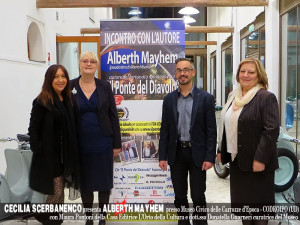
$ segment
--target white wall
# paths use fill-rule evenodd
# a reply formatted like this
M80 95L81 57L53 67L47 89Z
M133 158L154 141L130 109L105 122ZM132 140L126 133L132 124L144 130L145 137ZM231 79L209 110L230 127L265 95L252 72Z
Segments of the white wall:
M43 63L32 62L28 60L27 45L27 30L31 22L36 22L41 30L44 47L45 61L47 58L47 53L50 52L51 56L51 64L56 63L56 35L71 36L80 36L80 28L84 28L99 27L99 19L111 19L111 9L101 8L95 9L95 24L89 18L89 12L88 8L78 9L36 9L36 0L11 0L9 1L0 1L0 30L2 31L0 37L0 100L1 104L0 117L0 138L5 137L15 137L17 133L27 133L30 115L32 101L40 92L44 77L44 73L49 66L47 62ZM7 146L16 146L16 144L8 144L0 143L0 173L4 173L6 166L3 150ZM56 21L56 11L58 11L60 21Z

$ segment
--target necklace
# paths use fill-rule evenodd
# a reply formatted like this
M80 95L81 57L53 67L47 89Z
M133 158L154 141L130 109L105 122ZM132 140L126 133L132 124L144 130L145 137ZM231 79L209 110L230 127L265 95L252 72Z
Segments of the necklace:
M81 88L84 92L89 94L90 93L94 91L96 87L95 82L91 82L87 83L82 81L82 79L80 79L79 82ZM86 85L87 84L89 85Z

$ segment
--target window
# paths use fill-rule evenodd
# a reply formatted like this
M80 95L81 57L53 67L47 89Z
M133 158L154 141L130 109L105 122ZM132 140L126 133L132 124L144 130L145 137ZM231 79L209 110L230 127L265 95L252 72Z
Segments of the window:
M242 59L248 58L251 57L260 59L264 66L265 66L265 31L264 27L250 33L247 37L242 39L242 56L241 54Z
M282 126L286 128L292 136L300 137L299 129L298 126L300 118L300 7L299 5L281 16L281 46L282 50L281 57L281 100L281 122Z
M245 59L250 57L260 59L260 60L265 67L265 28L264 24L265 18L265 13L261 13L255 20L255 21L243 29L242 28L241 35L241 60Z
M229 47L222 51L222 77L224 78L225 84L225 101L222 103L224 104L227 100L229 94L233 89L233 60L232 49L232 45L229 46Z
M210 80L211 78L210 83L210 93L213 94L213 95L216 100L216 52L212 53L212 55L210 59Z
M224 105L226 102L229 94L233 89L233 63L232 44L232 36L231 36L223 43L222 44L221 62L222 72L222 87L224 87L224 89L222 89L222 100L221 104Z

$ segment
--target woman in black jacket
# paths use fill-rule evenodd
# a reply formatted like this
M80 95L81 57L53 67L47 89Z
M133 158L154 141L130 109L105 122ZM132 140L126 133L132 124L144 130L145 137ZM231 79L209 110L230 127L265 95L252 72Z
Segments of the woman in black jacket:
M71 200L79 197L77 190L79 186L78 148L75 130L75 121L71 98L70 83L68 73L62 65L51 65L46 72L44 81L41 92L33 102L29 127L30 143L33 154L30 175L30 187L34 190L47 195L46 203L64 203L64 189L65 185L72 188L69 197Z
M278 167L276 143L279 133L279 109L277 100L275 95L268 91L268 80L267 75L262 64L258 59L252 58L246 58L240 64L237 72L236 79L240 86L231 93L221 113L221 122L218 133L220 146L219 151L218 158L224 164L230 161L230 184L231 202L234 208L248 206L261 209L265 205L275 205L274 177L275 171ZM259 213L253 212L249 220L242 220L243 225L266 225L268 222L268 216L273 212L264 212L262 209ZM254 217L254 215L258 215L263 217Z

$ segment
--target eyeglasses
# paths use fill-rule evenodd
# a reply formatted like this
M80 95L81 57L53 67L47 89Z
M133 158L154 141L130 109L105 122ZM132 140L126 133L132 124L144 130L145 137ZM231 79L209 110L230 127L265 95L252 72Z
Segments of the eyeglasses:
M177 74L181 74L182 72L187 73L190 71L194 70L195 69L186 68L182 69L182 70L178 68L175 70L176 75Z
M95 65L93 64L97 64L97 61L93 60L81 60L81 62L85 64L90 64L88 63Z

